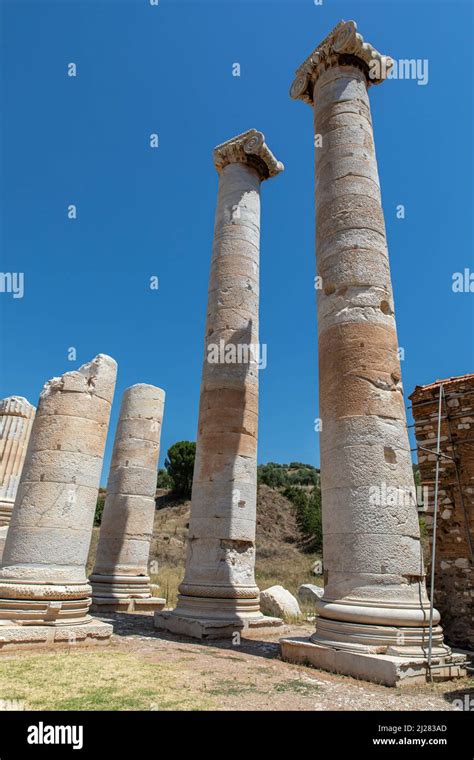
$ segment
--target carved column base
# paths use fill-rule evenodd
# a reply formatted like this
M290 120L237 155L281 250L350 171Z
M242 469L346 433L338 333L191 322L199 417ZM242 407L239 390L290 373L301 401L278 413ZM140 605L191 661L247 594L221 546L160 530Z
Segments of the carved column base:
M319 668L390 686L399 686L405 683L423 683L431 678L428 666L429 626L429 607L411 601L375 600L348 597L342 600L321 599L317 604L318 615L315 632L310 639L295 638L280 640L282 658L288 661L306 664ZM443 642L443 635L437 612L434 618L432 646L432 676L434 680L445 680L464 676L466 660L464 656L454 654Z
M271 634L276 627L284 625L280 619L265 616L260 612L259 592L253 588L250 596L248 587L239 588L233 587L219 589L215 586L207 588L208 592L212 591L214 596L195 596L179 594L176 610L156 613L154 623L155 627L168 632L200 639L219 638L231 638L237 633L245 637L252 637L252 633L258 631L260 636L263 631ZM223 594L227 592L229 596L216 596L219 591ZM229 592L233 592L232 598Z
M229 597L213 595L211 596L194 596L183 594L179 594L176 610L181 616L196 618L207 618L227 620L238 620L242 618L255 617L261 617L259 598L259 594L257 589L257 594L250 597L246 596L239 596Z
M134 598L130 597L124 598L108 598L93 597L93 601L90 612L103 614L114 613L127 613L131 614L154 613L163 609L166 604L166 599L153 596L145 598Z
M367 653L380 653L404 657L426 657L428 653L428 647L429 629L428 625L421 627L404 627L373 625L366 625L358 623L339 621L317 618L316 631L310 638L311 643L327 646L332 646L345 651ZM451 654L451 650L443 642L443 635L441 626L436 626L433 630L433 656L443 657Z
M152 595L152 590L149 576L121 576L117 575L109 576L97 574L93 574L90 578L93 593L91 611L96 612L125 612L130 613L153 612L163 609L166 603L166 599L158 597Z
M337 599L328 598L325 593L322 599L317 600L316 607L319 619L323 618L333 621L345 621L351 623L358 623L366 625L422 627L428 625L430 613L429 603L427 599L422 603L418 600L397 597L388 588L377 591L378 596L371 598L367 595L363 597L354 594ZM434 626L440 622L440 614L434 609L433 620Z
M68 624L58 625L37 625L13 624L8 621L0 620L0 653L15 650L36 649L40 647L66 648L80 646L108 645L113 632L113 626L96 619L90 618L77 625Z
M282 659L289 662L307 665L320 669L353 677L388 686L401 686L427 682L430 678L427 657L405 656L401 657L391 652L391 647L388 647L385 653L372 651L358 651L341 648L339 644L331 646L304 638L288 638L280 640ZM434 656L432 664L432 678L438 681L464 677L467 672L465 668L466 658L462 655L445 653L444 655Z
M137 598L147 598L151 596L150 578L147 576L103 575L94 573L89 579L92 586L93 600L97 597L104 598L117 598L117 599L130 597Z
M384 593L385 599L355 596L347 596L337 600L325 597L315 602L318 615L315 634L311 638L311 642L332 646L349 651L374 652L382 652L404 656L426 657L428 650L428 643L430 610L427 598L423 601L403 598L400 593L399 587L392 589L374 590L379 596ZM442 628L438 625L440 618L439 613L434 609L433 622L433 655L445 656L451 653L449 647L444 645Z
M14 504L14 501L6 500L0 500L0 527L7 526L9 525Z
M12 621L24 625L34 624L45 625L81 624L90 620L89 611L91 600L91 588L88 583L63 585L48 583L16 582L12 580L7 583L0 583L0 621Z
M210 639L233 639L237 634L243 638L259 638L266 635L270 636L276 632L282 633L289 628L284 626L281 619L264 616L260 613L253 616L242 617L212 618L185 616L180 614L177 608L174 611L155 612L154 625L158 630L181 636L189 637L201 640Z

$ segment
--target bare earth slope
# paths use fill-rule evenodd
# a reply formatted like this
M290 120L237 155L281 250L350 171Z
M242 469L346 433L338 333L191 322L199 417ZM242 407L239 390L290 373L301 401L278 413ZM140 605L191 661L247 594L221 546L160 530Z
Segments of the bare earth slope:
M257 530L256 534L257 558L264 559L278 556L283 561L300 554L298 547L303 540L296 522L295 509L291 502L278 492L262 484L258 489L257 510ZM158 507L155 518L154 538L152 544L150 557L158 559L159 564L184 564L185 556L185 544L187 536L190 510L190 501L180 502L171 499L164 490L157 500Z

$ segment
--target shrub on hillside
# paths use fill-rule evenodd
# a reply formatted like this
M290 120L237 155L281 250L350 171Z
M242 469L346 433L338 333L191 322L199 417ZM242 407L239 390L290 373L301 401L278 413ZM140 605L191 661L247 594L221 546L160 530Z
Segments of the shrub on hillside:
M292 485L319 486L319 469L302 463L293 462L289 465L270 462L263 465L259 465L257 470L258 480L258 484L264 484L272 488L281 488Z
M173 489L173 482L171 477L168 472L165 468L160 468L157 475L157 480L156 487L164 489Z
M94 519L94 526L97 527L101 525L103 512L105 501L105 494L99 494L97 499L95 512Z
M260 465L257 470L257 480L258 484L264 484L272 488L284 487L285 483L285 473L281 466L273 463L269 463L264 465Z
M292 472L290 471L287 476L287 482L291 485L311 485L315 486L319 485L319 472L314 468L305 467Z
M165 461L165 467L172 482L172 491L174 495L187 499L191 496L196 447L195 442L185 441L180 441L171 446L167 453L167 457Z
M291 485L284 488L282 493L287 498L295 505L297 514L297 522L305 538L305 550L309 552L317 552L322 551L322 522L321 499L320 487L315 486L309 494L299 486Z

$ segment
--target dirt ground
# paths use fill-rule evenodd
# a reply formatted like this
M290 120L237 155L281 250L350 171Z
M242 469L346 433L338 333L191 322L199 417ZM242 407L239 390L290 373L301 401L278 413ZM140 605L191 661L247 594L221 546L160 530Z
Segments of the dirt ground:
M465 695L474 696L474 680L470 679L449 683L394 689L283 662L279 658L278 638L242 642L239 647L227 642L198 643L192 640L178 640L154 630L151 616L117 614L101 618L114 623L115 634L109 646L64 651L5 653L0 657L0 700L19 700L26 709L199 710L446 710L458 709L451 703ZM292 627L291 635L309 635L313 628L307 624Z

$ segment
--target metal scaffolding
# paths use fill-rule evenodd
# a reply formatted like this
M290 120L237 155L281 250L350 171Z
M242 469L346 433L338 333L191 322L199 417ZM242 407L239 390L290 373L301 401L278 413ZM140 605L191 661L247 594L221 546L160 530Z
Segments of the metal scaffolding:
M470 530L469 519L464 499L463 488L461 482L459 468L459 459L456 453L456 443L453 439L450 424L450 419L457 415L449 416L443 382L439 386L436 450L423 446L417 445L416 449L428 452L436 456L434 491L433 526L431 557L429 637L428 648L428 667L432 681L432 671L436 666L432 666L432 649L435 577L437 526L439 491L439 476L440 462L442 458L450 461L455 465L456 483L459 491L465 526L467 543L469 551L471 564L473 560L473 541ZM447 424L449 443L453 457L441 451L441 428L442 420L446 420ZM417 403L412 403L412 407L424 406L435 403L436 399ZM415 427L420 424L427 424L432 420L428 419L416 422L409 427ZM461 397L469 393L453 394L453 397ZM463 444L473 440L472 438L458 442ZM442 413L444 405L444 415Z

